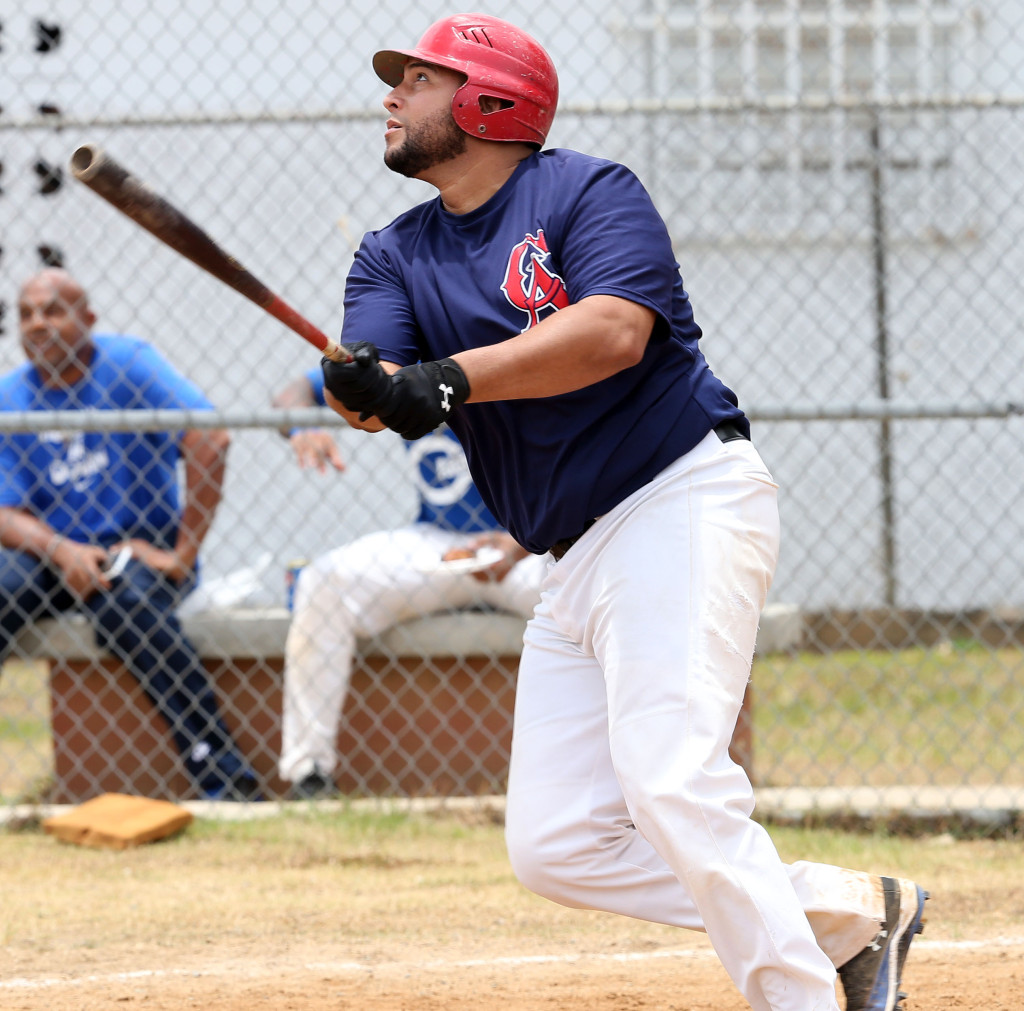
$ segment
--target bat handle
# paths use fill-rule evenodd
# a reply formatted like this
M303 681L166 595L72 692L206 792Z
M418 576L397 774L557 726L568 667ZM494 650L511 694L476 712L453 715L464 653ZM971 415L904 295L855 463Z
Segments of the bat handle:
M299 314L279 297L268 290L265 298L258 303L269 313L312 344L325 355L335 361L342 363L347 363L353 360L346 348L332 341L320 330Z
M342 346L329 340L323 349L324 355L333 361L341 363L348 363L353 361L352 355Z

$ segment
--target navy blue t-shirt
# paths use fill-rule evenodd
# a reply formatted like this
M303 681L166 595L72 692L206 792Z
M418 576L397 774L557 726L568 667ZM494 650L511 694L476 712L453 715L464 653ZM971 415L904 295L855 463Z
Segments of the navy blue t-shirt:
M594 294L614 295L650 307L659 317L641 363L595 384L560 396L462 405L448 421L463 444L475 482L496 518L529 550L541 553L557 540L580 532L586 521L608 511L700 441L718 421L743 417L734 394L713 375L697 345L700 337L664 222L638 178L623 165L557 148L528 156L491 200L467 215L450 214L437 198L409 210L384 229L365 235L346 283L343 342L369 341L378 346L382 360L406 365L500 342L522 333L551 313Z

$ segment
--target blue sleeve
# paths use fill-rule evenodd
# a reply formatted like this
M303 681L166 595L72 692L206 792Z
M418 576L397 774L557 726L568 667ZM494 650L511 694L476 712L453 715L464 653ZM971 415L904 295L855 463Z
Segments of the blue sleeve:
M38 437L32 434L0 433L0 507L23 507L28 501L32 478L27 466L29 457ZM24 379L26 368L22 367L0 378L0 411L20 411L29 409L30 405Z
M306 376L309 383L314 400L320 406L326 406L326 402L324 394L324 381L323 372L321 366L307 371Z
M557 246L558 270L566 282L570 301L574 303L596 294L612 295L643 304L657 313L665 323L672 321L675 308L675 288L680 277L667 227L648 193L636 175L623 165L606 161L598 167L581 190L563 222Z
M421 360L422 350L418 342L419 329L406 286L399 271L392 266L375 231L364 236L346 280L342 342L347 332L356 335L351 341L364 340L389 349L385 359L400 365L415 364Z

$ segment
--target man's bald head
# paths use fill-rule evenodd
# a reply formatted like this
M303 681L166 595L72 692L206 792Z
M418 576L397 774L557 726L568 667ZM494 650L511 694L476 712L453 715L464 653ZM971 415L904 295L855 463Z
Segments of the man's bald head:
M18 300L19 324L22 346L28 359L36 368L45 386L75 383L85 373L92 356L92 328L96 320L83 287L70 273L62 268L47 267L30 277L21 287Z

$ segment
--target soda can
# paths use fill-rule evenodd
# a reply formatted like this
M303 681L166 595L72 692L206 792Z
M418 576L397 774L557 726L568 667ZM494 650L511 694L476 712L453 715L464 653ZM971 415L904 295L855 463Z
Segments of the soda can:
M308 563L308 559L302 558L296 558L287 563L285 575L285 601L288 612L293 611L294 607L295 592L299 576L302 570Z

